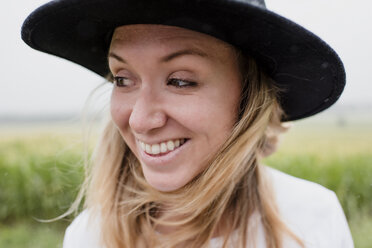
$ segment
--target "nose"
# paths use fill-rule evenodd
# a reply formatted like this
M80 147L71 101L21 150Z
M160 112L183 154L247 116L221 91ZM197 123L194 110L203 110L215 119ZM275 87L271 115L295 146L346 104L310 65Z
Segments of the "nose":
M129 118L129 124L133 131L140 134L146 134L152 131L162 127L166 124L167 120L167 116L163 106L160 101L160 98L155 92L148 89L144 90L139 93L133 106L132 111Z

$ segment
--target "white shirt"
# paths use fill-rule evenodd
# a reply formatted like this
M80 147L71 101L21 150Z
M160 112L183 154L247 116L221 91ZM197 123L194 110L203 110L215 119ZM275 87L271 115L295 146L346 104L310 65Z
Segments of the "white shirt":
M287 225L305 244L305 248L352 248L354 247L350 231L344 213L334 192L329 190L318 184L294 177L278 171L266 166L269 177L272 181L282 219ZM100 228L98 219L89 218L89 210L84 210L81 214L77 216L67 229L64 238L63 248L103 248L100 244ZM266 248L262 225L260 222L256 239L256 248ZM211 240L211 248L220 248L223 242L220 238L215 238ZM294 242L290 240L285 240L284 248L298 248L299 246Z

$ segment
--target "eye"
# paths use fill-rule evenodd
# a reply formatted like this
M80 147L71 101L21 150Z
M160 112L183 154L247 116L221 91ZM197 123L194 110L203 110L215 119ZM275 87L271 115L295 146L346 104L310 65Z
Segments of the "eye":
M115 86L120 87L128 87L133 85L133 81L125 77L117 76L115 76L113 81L115 85Z
M170 85L175 87L178 88L194 87L198 85L197 84L196 82L193 82L186 80L174 78L168 80L167 85Z

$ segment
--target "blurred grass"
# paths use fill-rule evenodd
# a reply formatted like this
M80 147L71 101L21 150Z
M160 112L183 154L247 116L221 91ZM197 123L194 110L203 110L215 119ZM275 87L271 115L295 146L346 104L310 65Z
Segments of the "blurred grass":
M62 221L51 223L39 223L34 218L45 219L53 218L66 211L76 194L82 179L82 156L81 135L73 128L69 129L45 127L41 128L10 128L0 130L0 247L61 247L64 230L68 222ZM372 188L372 125L335 126L305 122L299 122L286 134L278 151L272 156L266 159L265 163L295 176L317 182L335 191L339 198L349 221L356 247L364 248L371 247L372 241Z
M18 222L6 225L0 224L0 247L13 248L22 248L20 247L29 248L61 248L64 232L66 225L56 224L51 224L31 223L28 221L18 221Z
M77 192L77 188L82 179L82 175L81 148L75 148L66 149L65 144L66 137L53 137L47 134L34 137L30 136L25 138L18 137L0 142L0 187L2 190L0 192L0 220L3 222L11 222L20 219L38 218L43 219L52 218L66 211Z

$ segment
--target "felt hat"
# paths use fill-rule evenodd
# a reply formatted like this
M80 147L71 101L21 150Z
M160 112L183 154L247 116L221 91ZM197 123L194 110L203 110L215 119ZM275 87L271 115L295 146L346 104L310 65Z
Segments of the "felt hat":
M337 101L342 92L345 85L345 73L343 65L336 53L323 41L315 35L297 24L267 9L263 0L54 0L40 7L28 16L22 27L22 38L29 46L40 51L61 57L81 65L104 77L109 74L107 55L113 31L118 26L133 24L159 24L177 26L204 33L218 38L233 45L249 56L253 56L282 90L279 97L282 106L286 114L284 121L299 119L313 115L327 108Z

